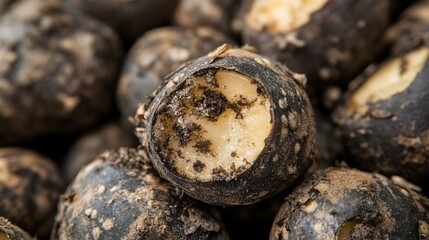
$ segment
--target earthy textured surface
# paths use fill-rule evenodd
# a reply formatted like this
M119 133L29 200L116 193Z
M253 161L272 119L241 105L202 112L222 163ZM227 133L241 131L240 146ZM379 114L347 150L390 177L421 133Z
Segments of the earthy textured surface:
M199 0L181 0L175 12L173 19L173 24L180 26L189 27L195 27L204 26L213 28L224 33L231 33L232 31L234 14L239 6L241 2L240 0L207 0L203 1Z
M175 239L229 239L218 219L209 213L209 210L183 195L182 191L160 178L156 171L152 168L145 152L122 148L118 151L105 152L93 162L82 170L61 198L56 223L52 235L52 239Z
M59 171L53 163L41 156L29 150L16 148L1 148L0 153L0 215L8 219L14 224L27 231L31 234L42 238L47 236L51 229L56 209L56 204L63 187L62 181Z
M429 181L429 112L427 111L429 102L429 54L423 61L422 68L406 88L384 99L374 100L369 99L359 108L354 107L353 100L362 88L366 86L365 84L349 91L343 105L337 108L333 115L335 122L339 124L342 129L349 157L358 167L368 171L378 171L388 175L400 175L411 181L423 183ZM399 57L401 72L407 72L412 63L408 62L409 58ZM388 91L389 89L375 90L373 98ZM377 70L383 71L389 62L396 60L390 59ZM379 78L378 83L389 81L385 78ZM395 86L401 86L402 82L398 82ZM390 79L395 76L385 75Z
M270 239L330 239L334 240L363 239L403 239L412 240L427 239L427 229L429 217L422 204L419 195L411 190L397 185L382 175L367 173L351 169L339 169L331 168L316 173L293 191L286 199L273 224Z
M73 7L80 9L90 15L102 21L107 23L117 30L127 43L131 43L147 30L160 26L171 18L175 8L179 1L179 0L115 0L64 0Z
M8 220L2 217L0 217L0 239L3 240L32 240L33 238L27 233L18 227L9 222Z
M363 70L383 49L383 37L390 21L389 0L362 0L358 1L350 0L332 0L319 10L313 13L309 21L305 25L287 32L269 32L264 29L257 29L248 24L246 19L254 1L248 1L243 4L243 30L242 35L244 41L257 49L262 54L275 59L285 64L293 71L306 74L309 80L308 88L315 94L314 90L330 84L337 84L344 85Z
M64 160L64 171L67 183L71 182L80 170L80 169L91 162L100 154L105 151L112 149L117 149L121 147L134 147L138 145L138 140L132 131L126 131L120 127L118 123L110 123L81 137L75 141L68 151Z
M136 130L143 146L148 148L149 154L154 165L163 177L184 189L187 194L205 202L218 205L238 205L254 203L277 193L293 183L309 166L314 156L315 130L313 112L303 87L306 78L301 75L290 72L287 68L259 55L243 49L230 49L230 46L224 45L206 56L184 66L168 77L168 81L164 81L164 86L149 105L140 107L136 116L136 120L139 124ZM201 76L211 79L212 74L219 70L230 70L247 76L260 86L259 91L270 98L272 129L269 135L265 140L265 145L255 161L244 171L237 170L236 174L226 175L224 170L213 172L213 178L209 181L192 180L180 174L178 170L172 167L171 160L160 154L163 150L155 136L154 126L159 113L165 113L169 107L165 105L169 100L183 86L194 77ZM186 159L186 153L182 154Z
M110 29L99 23L85 17L72 15L61 8L59 1L51 0L28 0L14 5L0 20L0 145L5 142L34 138L45 134L69 132L89 126L94 123L111 107L113 90L119 61L120 51L116 36Z
M219 32L209 28L199 27L193 29L189 29L178 27L166 27L147 32L132 48L128 56L124 67L122 73L117 92L117 97L121 112L124 124L130 125L128 118L135 115L137 109L139 104L145 101L160 84L163 78L187 61L203 56L222 44L227 43L233 44L232 40Z

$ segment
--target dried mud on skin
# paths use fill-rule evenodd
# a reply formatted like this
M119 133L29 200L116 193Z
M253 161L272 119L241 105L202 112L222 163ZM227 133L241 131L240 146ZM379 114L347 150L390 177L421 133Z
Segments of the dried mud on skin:
M163 177L184 189L187 194L204 202L217 205L235 205L248 204L262 200L279 192L291 184L301 175L305 172L314 157L315 127L313 115L309 101L303 89L305 79L301 75L290 72L287 68L261 56L242 49L232 49L228 46L224 45L208 55L182 67L167 78L159 92L154 92L154 98L149 105L144 105L137 111L136 120L138 124L136 130L143 146L148 148L149 154L155 167ZM161 152L166 153L158 141L157 135L162 134L155 125L163 122L160 116L165 116L169 119L180 119L181 112L180 103L193 96L187 96L190 89L186 84L191 84L193 78L200 77L207 80L207 84L212 85L212 91L202 90L208 98L199 104L195 105L194 113L214 122L222 112L232 108L238 113L253 101L243 101L242 105L225 101L221 95L211 92L217 89L213 74L221 71L231 71L241 75L248 76L258 87L259 94L269 96L272 130L264 141L265 146L252 164L247 164L245 171L234 168L213 168L212 179L202 181L190 178L180 173L180 169L176 169L174 163ZM172 129L180 139L181 144L185 144L190 140L195 142L199 125L190 123ZM201 152L210 147L210 142L200 142L196 147ZM200 162L195 162L195 176L197 176L201 166ZM240 114L236 114L236 121L240 121ZM180 105L172 107L174 101Z
M93 162L82 170L61 198L54 228L51 239L180 239L228 239L228 236L223 228L222 223L205 207L183 195L182 191L160 178L157 172L152 167L145 152L132 149L122 148L118 151L109 151L102 154Z
M122 122L129 128L133 127L129 122L129 118L134 116L139 104L146 102L148 97L155 91L167 75L186 62L205 55L220 45L225 43L234 44L234 42L225 35L209 28L203 27L198 27L193 29L172 26L155 29L144 34L134 45L130 51L124 65L117 91L117 98L122 116Z
M56 205L60 194L63 189L63 185L60 172L51 161L29 150L17 148L0 148L0 216L4 217L31 234L43 238L50 234L56 210Z
M427 239L427 225L429 217L423 206L417 193L405 188L396 185L383 175L367 173L352 169L342 169L330 168L325 170L317 172L294 190L286 199L275 220L272 227L270 239L354 239Z
M52 0L30 0L18 2L12 6L8 12L3 15L0 21L0 90L0 145L11 142L33 139L48 134L68 133L93 125L111 106L116 76L121 55L121 51L117 36L110 28L84 16L72 14L62 8L60 1Z

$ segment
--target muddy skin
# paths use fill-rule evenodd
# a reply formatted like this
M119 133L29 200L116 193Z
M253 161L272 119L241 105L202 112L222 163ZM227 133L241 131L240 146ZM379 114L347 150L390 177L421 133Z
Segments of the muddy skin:
M110 110L121 51L117 37L111 29L95 21L83 16L71 14L62 8L60 1L52 0L30 0L17 2L10 9L0 20L0 91L0 146L8 143L25 141L45 135L67 133L80 130L92 125Z
M283 9L283 6L295 5L299 2L275 1L277 4L262 6L257 3L263 4L262 0L245 1L241 10L243 27L242 36L244 41L254 47L262 54L285 64L293 71L308 75L308 91L311 97L316 96L326 86L344 86L358 74L382 52L384 45L383 36L390 22L390 4L388 0L375 1L371 0L358 1L346 0L335 0L327 2L322 0L304 3L297 9ZM286 26L280 25L289 22L285 20L290 20L290 24ZM304 11L309 4L308 11ZM284 16L297 16L287 18ZM274 23L279 22L279 27Z
M121 112L123 125L132 128L129 118L135 115L137 109L140 103L147 101L147 99L160 84L163 78L186 62L204 55L208 53L220 45L226 43L235 44L229 38L221 33L209 28L202 27L198 27L194 29L177 27L166 27L153 30L148 32L140 38L133 47L127 57L121 76L117 91L117 99Z
M232 49L227 44L208 55L184 66L168 77L159 93L155 92L153 100L148 104L140 107L135 118L138 125L136 130L143 146L147 148L155 167L162 176L183 189L185 193L204 202L216 205L240 205L254 203L274 195L293 183L309 166L314 158L315 130L313 114L309 101L303 89L305 77L291 72L285 67L273 61L244 49ZM197 140L207 141L202 143Z
M43 238L49 235L54 219L58 197L63 189L63 185L60 172L51 161L27 149L15 148L0 148L0 215L8 219L12 222L32 235Z
M233 31L233 19L241 3L241 0L208 0L204 1L196 0L181 0L174 14L173 20L173 24L178 26L189 27L199 27L203 26L210 27L218 31L222 32L226 34L231 34Z
M427 232L425 228L429 220L428 212L424 208L418 194L409 189L396 185L389 179L381 175L367 173L352 169L329 168L317 172L294 190L286 199L277 215L272 227L270 239L315 239L330 239L334 240L361 239L405 239L414 240L427 239Z
M429 101L429 48L426 44L421 46L403 55L386 60L381 66L360 85L348 92L342 105L337 108L333 115L334 121L341 127L346 146L346 150L352 163L363 170L380 172L387 175L399 175L411 181L418 183L426 183L429 179L429 114L427 110Z
M15 225L14 225L8 220L2 217L0 217L0 240L31 240L35 239L33 238L27 233L20 228Z
M64 0L70 6L81 10L87 14L113 27L121 36L125 43L131 44L147 30L158 27L166 23L171 17L179 1L161 0L128 1L119 0Z
M64 163L63 170L65 174L66 182L70 183L81 169L86 165L93 161L98 155L105 151L112 149L117 149L121 147L134 147L138 145L138 140L131 131L125 131L117 122L112 122L96 130L82 136L75 141L68 151L63 162Z
M208 207L201 204L184 196L182 191L161 178L151 165L146 153L140 150L122 148L117 151L109 151L102 154L94 161L82 170L61 198L54 228L50 239L173 239L214 239L225 240L229 238L215 212L210 212Z

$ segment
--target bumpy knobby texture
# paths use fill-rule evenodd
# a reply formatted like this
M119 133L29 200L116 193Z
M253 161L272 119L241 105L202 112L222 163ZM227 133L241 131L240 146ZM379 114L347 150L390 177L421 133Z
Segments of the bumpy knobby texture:
M400 175L412 181L419 182L426 182L429 178L429 112L427 111L429 100L429 47L424 45L402 56L389 59L384 63L358 87L349 91L348 96L342 106L338 107L333 115L335 122L339 124L342 129L345 141L350 158L358 167L370 171L378 171L388 175Z
M3 240L33 240L33 238L27 233L18 227L9 222L8 220L2 217L0 217L0 239Z
M189 27L206 26L215 29L224 33L228 33L232 32L233 22L233 18L236 11L241 1L235 0L208 0L204 1L196 0L181 0L175 12L173 19L173 24L180 26Z
M226 43L234 44L228 37L212 29L200 27L189 29L178 27L165 27L148 32L134 45L129 54L123 69L117 92L118 101L124 122L128 123L128 118L135 115L137 109L139 104L145 101L160 84L163 78L182 64L188 61L205 55L220 45Z
M29 150L16 148L1 148L0 153L0 215L8 219L16 225L33 235L36 235L41 238L46 237L49 233L51 229L55 214L57 201L63 186L59 171L54 164L50 161Z
M145 152L131 149L122 148L118 151L103 152L96 160L81 171L61 199L57 216L51 239L166 239L229 239L220 221L205 208L183 195L182 191L160 178L156 171L152 168Z
M184 189L187 194L205 202L218 205L239 205L253 203L274 195L293 183L309 166L314 156L315 130L313 114L310 103L302 85L306 78L290 71L284 66L244 49L232 49L227 45L223 45L213 52L184 66L168 77L163 86L148 106L142 105L135 118L138 123L136 130L143 146L147 147L153 163L162 176Z
M288 5L295 5L296 1L276 1L266 2L259 0L253 0L243 3L242 16L243 30L242 34L244 41L259 50L262 54L275 59L285 64L293 71L306 74L309 80L309 90L313 91L329 84L339 84L344 85L363 70L381 51L384 45L382 39L390 21L389 0L364 0L360 1L348 0L333 0L321 5L312 11L311 15L303 11L306 4L311 5L305 1L300 1L304 6L294 9ZM270 30L272 25L276 23L283 24L288 18L291 23L289 27ZM265 7L258 4L265 4Z
M174 0L106 0L66 0L67 3L76 8L80 9L86 13L110 25L119 32L126 42L132 43L136 39L147 30L161 25L171 18L175 8L180 1Z
M0 19L0 97L0 143L32 138L45 134L70 132L93 124L100 116L108 111L111 105L120 52L116 35L107 27L86 17L73 15L63 10L59 1L53 0L31 0L18 2Z
M101 128L85 135L76 140L70 148L65 157L64 162L64 171L67 183L71 182L80 170L82 168L94 160L99 155L103 152L112 149L117 149L121 147L134 147L138 145L138 140L132 132L124 130L118 123L109 123Z
M427 0L418 2L409 8L403 13L398 21L394 26L389 29L387 36L388 41L391 45L391 51L392 55L399 55L410 51L423 43L429 44L429 19L427 14L429 11L429 1Z
M411 240L428 239L428 225L429 217L422 204L419 195L411 190L394 185L392 181L382 175L367 173L352 169L339 169L332 168L317 172L298 187L289 195L277 215L272 227L270 239L292 240L297 239L330 239L335 240L362 239L404 239Z

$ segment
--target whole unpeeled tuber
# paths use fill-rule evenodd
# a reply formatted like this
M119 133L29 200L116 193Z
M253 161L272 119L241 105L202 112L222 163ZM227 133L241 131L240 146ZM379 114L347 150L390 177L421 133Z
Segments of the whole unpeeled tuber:
M161 178L151 165L145 152L132 149L121 148L117 151L109 151L104 153L80 172L61 199L55 225L50 239L121 239L125 240L142 239L164 239L168 240L203 239L216 239L220 240L229 239L219 219L205 207L193 200L183 195L182 191Z
M117 36L111 29L94 20L83 16L70 13L63 9L59 0L30 0L16 2L0 20L0 145L34 139L43 135L65 133L80 130L93 124L104 114L109 111L112 103L116 77L121 51Z
M63 187L61 176L59 171L51 161L30 150L19 148L0 148L0 216L7 218L13 223L31 234L42 238L48 235L52 226L55 214L57 201Z

